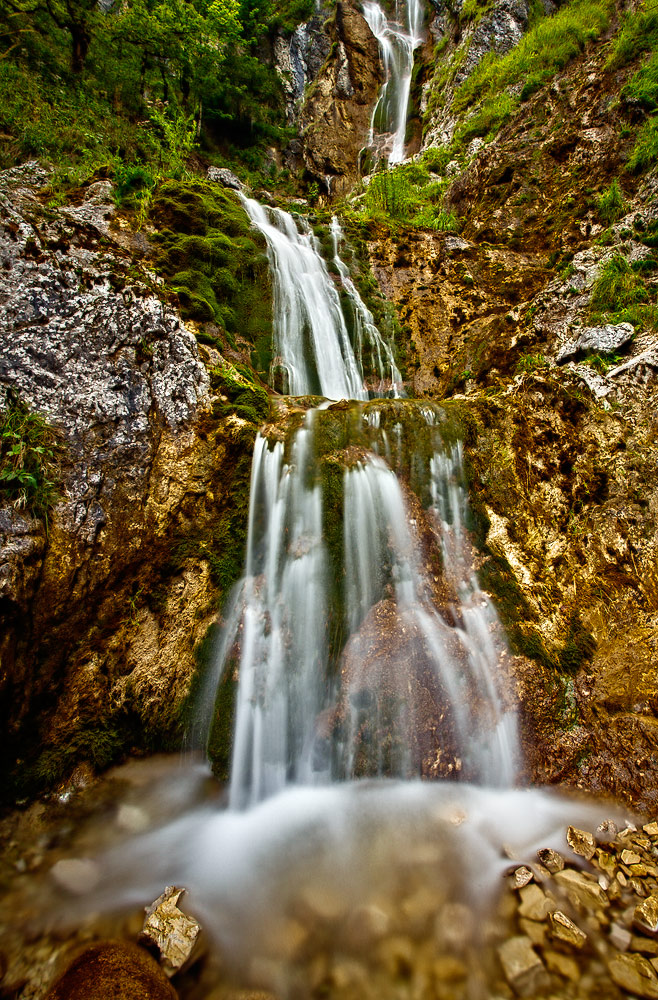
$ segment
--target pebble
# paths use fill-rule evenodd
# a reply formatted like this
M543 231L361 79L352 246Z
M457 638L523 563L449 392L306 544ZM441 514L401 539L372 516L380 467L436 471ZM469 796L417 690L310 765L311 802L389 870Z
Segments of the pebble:
M642 933L654 936L658 933L658 894L652 894L636 906L633 915L633 923Z
M534 877L532 870L526 866L521 866L514 871L514 884L515 888L522 888L530 883Z
M555 908L555 904L537 884L531 884L521 889L520 894L521 902L519 908L519 912L520 916L533 920L540 921L545 919L550 910Z
M587 908L604 907L608 905L608 900L605 893L593 876L589 876L585 873L566 868L555 874L554 879L557 885L566 891L571 902L575 905L579 904Z
M59 887L74 895L82 895L91 891L97 886L100 879L100 873L97 865L91 859L83 859L72 858L58 860L50 870L51 876Z
M177 905L181 896L185 893L186 889L168 885L164 892L146 910L146 915L139 941L155 945L160 955L160 962L166 974L171 977L186 964L195 947L200 930L200 924L192 917L181 911Z
M572 921L561 911L557 910L549 914L549 921L550 931L553 937L570 945L579 949L583 947L587 940L586 934Z
M556 851L549 848L538 850L537 856L542 865L546 868L549 873L553 874L564 869L565 865L564 858Z

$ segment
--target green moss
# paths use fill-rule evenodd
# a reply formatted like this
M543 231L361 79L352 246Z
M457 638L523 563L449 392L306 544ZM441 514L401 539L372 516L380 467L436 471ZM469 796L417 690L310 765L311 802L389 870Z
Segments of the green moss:
M199 179L164 183L157 190L152 200L151 219L158 230L153 240L157 250L155 266L179 299L183 315L202 323L213 322L222 327L232 341L237 334L253 345L260 344L256 359L263 364L267 357L263 344L272 340L272 315L270 275L264 239L252 226L235 193Z
M558 660L561 671L566 674L575 674L585 662L591 660L596 648L596 643L594 637L583 626L578 615L574 612L570 619L568 633L566 638L558 653Z
M207 749L207 753L211 762L213 774L220 782L228 782L230 775L233 741L235 710L238 683L235 674L235 664L228 663L223 677L218 687Z
M548 652L540 633L533 620L534 614L516 581L514 574L506 559L491 552L479 571L480 582L483 588L491 594L509 641L512 651L538 661L547 667L555 669L557 665L556 661Z

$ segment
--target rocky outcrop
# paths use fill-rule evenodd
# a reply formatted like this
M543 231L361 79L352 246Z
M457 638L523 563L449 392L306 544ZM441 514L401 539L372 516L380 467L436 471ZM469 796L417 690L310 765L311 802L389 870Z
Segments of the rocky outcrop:
M329 11L322 11L306 22L301 24L289 35L279 34L275 40L273 53L275 66L282 83L286 100L286 114L289 124L293 125L297 123L306 90L317 78L331 48L331 40L324 27Z
M454 3L444 3L440 0L433 0L434 15L430 24L430 31L436 45L437 54L433 74L428 76L423 88L421 109L425 114L422 148L450 144L459 119L451 104L457 89L473 72L488 53L503 54L512 49L520 40L528 28L529 4L526 0L497 0L480 15L463 14L464 0L458 0Z
M346 0L337 3L334 21L330 27L331 51L307 95L300 117L301 139L298 151L306 171L321 184L324 191L332 195L344 194L353 186L358 176L358 155L367 142L371 116L381 81L378 44L357 6Z
M12 505L0 510L2 725L9 760L18 753L34 779L52 780L81 755L102 765L129 742L144 745L174 732L195 670L193 651L215 616L216 585L210 579L209 550L185 540L203 533L204 508L214 518L223 492L216 483L221 463L230 483L232 443L212 419L210 382L194 336L164 299L158 280L145 268L136 269L125 248L133 238L113 222L114 208L107 181L92 186L75 206L53 211L34 193L47 177L33 165L4 173L0 193L1 320L0 382L47 418L61 439L61 497L50 517L49 530ZM39 734L46 756L33 760Z

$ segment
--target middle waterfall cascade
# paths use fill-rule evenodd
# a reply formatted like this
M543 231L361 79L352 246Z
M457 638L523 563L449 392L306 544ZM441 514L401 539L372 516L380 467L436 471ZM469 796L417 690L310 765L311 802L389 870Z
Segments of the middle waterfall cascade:
M369 146L374 147L383 140L384 144L382 150L389 165L395 165L405 158L405 137L415 50L423 43L423 30L424 12L422 0L406 0L405 4L397 0L395 20L389 20L380 4L371 0L363 3L363 14L372 32L378 40L384 72L384 83L372 116ZM398 8L404 7L404 25Z

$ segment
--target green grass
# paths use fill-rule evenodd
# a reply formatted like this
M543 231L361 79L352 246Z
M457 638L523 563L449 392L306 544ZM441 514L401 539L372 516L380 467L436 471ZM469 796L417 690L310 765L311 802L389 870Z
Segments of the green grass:
M583 51L588 42L597 38L608 28L614 7L611 0L573 0L551 17L541 20L528 32L514 49L501 57L490 52L481 62L475 71L460 87L455 96L454 106L457 111L462 111L475 103L495 97L507 88L521 82L531 81L534 88L543 84L572 59Z
M614 178L610 186L600 197L597 205L599 217L604 224L608 227L624 215L626 210L620 185L617 178Z
M47 531L50 512L60 496L60 487L58 469L58 456L60 448L56 432L39 413L32 411L15 393L9 393L4 411L0 413L0 503L10 503L17 508L25 510L34 517L43 520Z
M433 179L426 164L422 162L403 165L375 174L368 185L361 213L364 220L395 222L418 228L446 232L459 230L459 222L455 215L444 207L444 197L447 181Z
M593 287L590 302L592 320L597 323L610 322L628 322L637 328L658 330L658 306L655 301L655 291L632 265L621 254L615 254L603 267Z
M608 69L617 69L629 64L642 54L658 48L658 11L655 7L649 11L643 10L627 14L618 33L607 63Z

